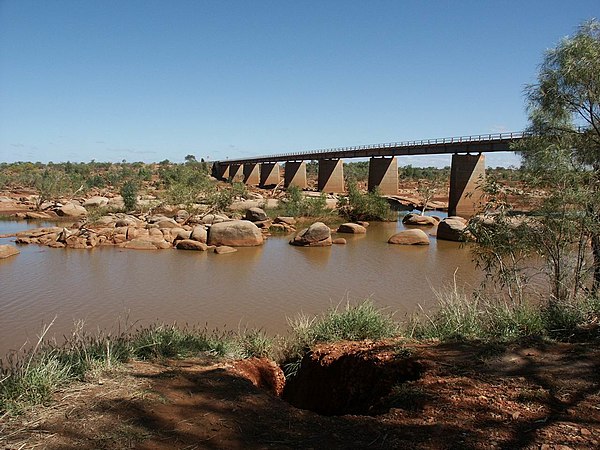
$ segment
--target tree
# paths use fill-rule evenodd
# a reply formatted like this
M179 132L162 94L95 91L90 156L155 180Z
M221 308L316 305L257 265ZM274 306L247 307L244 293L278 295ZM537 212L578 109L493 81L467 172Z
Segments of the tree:
M120 190L120 194L123 198L124 206L127 211L131 211L135 209L137 205L137 200L138 188L137 184L133 181L129 180L124 183Z
M591 243L593 258L593 271L592 294L598 294L600 287L600 22L594 19L582 24L574 36L565 38L554 48L547 52L540 67L537 82L526 87L530 123L529 130L533 136L521 145L525 166L536 183L550 189L548 199L557 206L559 199L571 225L575 220Z
M529 277L540 269L547 275L551 293L548 303L549 311L560 311L560 307L578 299L591 285L590 293L597 296L600 286L600 29L600 25L596 20L582 24L573 37L565 38L553 49L547 52L540 67L537 82L527 87L525 92L528 105L530 137L519 142L514 149L522 152L524 162L522 175L523 189L513 189L498 182L494 176L487 177L483 187L489 197L482 216L470 223L469 230L478 242L473 251L476 263L485 270L486 278L506 290L511 301L522 302L524 288L530 287ZM518 196L520 205L530 212L526 215L513 209L513 199ZM590 264L590 246L592 255Z

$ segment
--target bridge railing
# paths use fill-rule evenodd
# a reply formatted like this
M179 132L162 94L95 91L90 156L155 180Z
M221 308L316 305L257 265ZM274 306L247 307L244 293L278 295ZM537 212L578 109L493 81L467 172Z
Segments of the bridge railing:
M284 159L288 157L292 159L325 153L379 149L392 148L398 148L425 147L431 145L435 145L456 144L474 142L496 142L509 141L526 137L532 134L523 130L518 132L506 132L439 138L396 142L331 148L325 148L316 150L291 152L263 155L258 156L228 159L211 162L234 163L263 159Z
M232 160L233 161L248 159L275 158L283 158L289 156L304 156L332 152L336 152L390 148L402 148L422 146L475 142L498 141L520 139L526 136L528 132L514 132L494 133L474 135L449 137L421 140L417 140L376 144L321 149L309 151L303 151L274 154L258 156L250 158L240 158Z

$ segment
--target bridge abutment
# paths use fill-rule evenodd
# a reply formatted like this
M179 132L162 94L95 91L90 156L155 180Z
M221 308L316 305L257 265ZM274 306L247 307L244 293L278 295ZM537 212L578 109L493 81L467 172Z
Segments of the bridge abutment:
M223 163L214 163L212 167L212 176L218 179L223 180L227 180L229 177L229 164Z
M262 163L260 166L260 182L259 186L263 187L268 186L274 186L278 185L281 181L280 170L280 165L277 163Z
M452 158L450 180L450 186L448 210L448 216L456 215L465 218L470 218L479 210L483 199L483 191L480 186L485 178L485 155L480 154L476 155L462 155L454 154Z
M343 172L343 161L340 159L324 159L318 161L318 190L323 192L332 193L341 193L345 192L345 188Z
M284 187L296 186L302 189L307 189L306 163L303 161L295 161L291 162L289 161L285 163L284 174Z
M398 195L398 167L396 157L392 157L390 158L370 158L369 163L368 188L372 192L377 186L382 195Z

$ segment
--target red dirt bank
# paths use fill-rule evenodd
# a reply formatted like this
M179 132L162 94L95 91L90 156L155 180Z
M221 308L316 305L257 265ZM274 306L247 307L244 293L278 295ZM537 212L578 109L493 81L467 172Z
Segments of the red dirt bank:
M273 364L265 360L247 360L243 362L219 362L208 358L160 363L135 362L104 380L69 387L51 407L39 408L16 420L0 419L0 448L122 448L161 449L184 448L213 449L401 448L414 449L581 449L600 448L600 352L595 345L534 342L504 348L470 344L404 344L397 341L378 343L344 343L315 350L339 355L358 354L367 346L370 356L389 362L391 353L410 359L425 368L419 379L399 385L377 403L376 415L325 416L293 407L274 394L282 388L281 378Z

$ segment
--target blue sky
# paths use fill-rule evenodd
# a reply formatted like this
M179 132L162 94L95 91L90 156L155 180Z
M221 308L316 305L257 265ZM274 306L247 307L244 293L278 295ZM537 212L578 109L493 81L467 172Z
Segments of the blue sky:
M573 32L583 20L600 16L599 0L587 1L323 1L272 1L0 0L0 161L160 161L166 159L180 163L188 153L200 158L220 159L352 145L519 130L527 126L522 87L533 81L545 50ZM402 158L399 164L446 165L449 157ZM488 165L517 164L519 159L509 155L488 155Z

